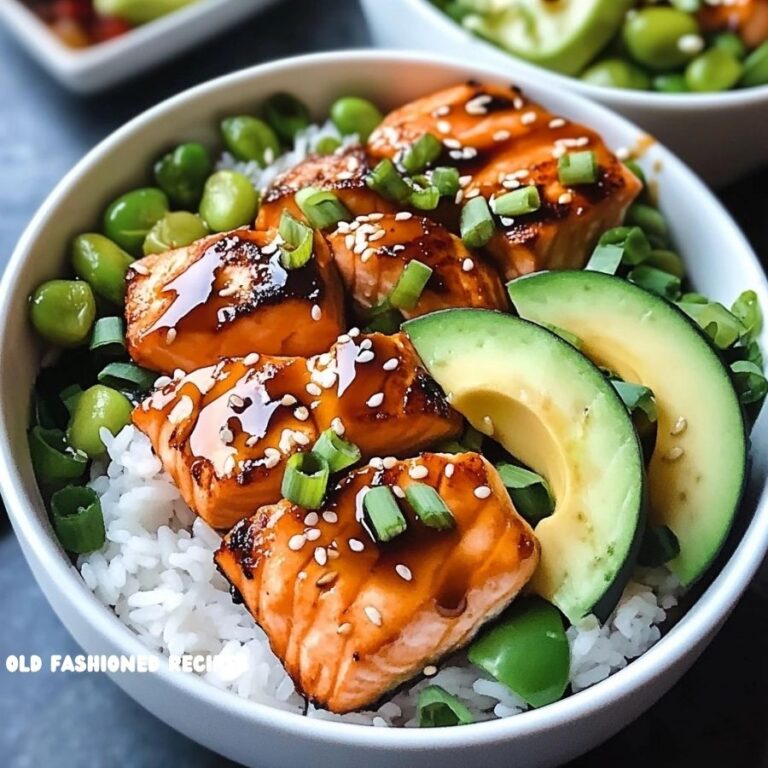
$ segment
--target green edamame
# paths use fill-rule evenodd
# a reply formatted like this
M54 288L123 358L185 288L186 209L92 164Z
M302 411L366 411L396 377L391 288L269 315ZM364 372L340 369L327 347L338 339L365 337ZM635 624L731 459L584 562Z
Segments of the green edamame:
M221 131L224 142L227 148L239 161L256 161L260 167L265 167L274 161L280 151L280 145L276 134L268 124L259 118L248 116L238 116L225 119L221 124Z
M159 220L148 234L143 245L143 251L145 255L156 253L162 253L175 248L186 246L208 235L208 229L205 223L198 215L186 211L168 212L161 220Z
M373 130L383 121L383 116L377 107L371 102L365 99L357 97L343 97L334 102L330 110L330 117L333 123L343 135L357 134L362 142L366 142Z
M690 91L684 74L678 73L672 73L668 74L659 74L653 78L653 86L654 90L665 93L686 93Z
M157 161L154 167L154 174L157 185L163 190L174 205L183 208L195 208L200 200L205 181L212 171L213 167L208 150L200 143L186 143L180 145Z
M221 170L211 175L205 185L199 211L201 216L211 231L216 232L226 231L249 224L255 217L259 204L259 195L248 178L237 171Z
M741 80L740 85L744 87L754 87L768 84L768 40L749 54L744 64L743 76Z
M83 392L77 401L67 431L67 440L72 447L80 450L92 458L102 455L106 450L99 433L102 426L114 435L130 422L133 405L122 393L100 384L96 384Z
M96 233L85 233L76 237L72 244L72 261L74 270L78 277L87 282L97 295L116 305L122 305L125 295L125 278L128 268L134 259L116 244L103 235Z
M288 93L281 92L274 94L265 101L262 107L264 117L268 123L283 140L292 142L297 133L308 126L310 122L310 114L305 104L294 96Z
M341 142L336 138L332 136L325 136L318 140L314 147L314 152L321 155L328 155L333 153L341 146Z
M96 305L92 289L87 282L71 280L51 280L39 286L30 297L30 319L37 332L50 343L62 347L74 347L85 343L89 338L96 314Z
M742 61L747 55L747 49L744 43L738 35L732 32L724 32L715 36L712 41L712 47L724 50L729 53L735 58Z
M647 90L650 86L650 79L644 71L630 62L617 58L609 58L598 62L589 67L581 76L582 80L596 86L640 90Z
M718 92L727 90L736 85L742 76L743 66L739 60L725 50L718 48L712 48L690 62L685 71L686 82L690 90L694 92Z
M116 199L107 209L104 215L104 231L107 236L130 254L135 256L140 255L144 240L149 231L169 210L169 200L162 190L154 187L147 187L128 192Z
M673 70L684 65L701 50L699 46L686 44L687 40L696 43L699 35L699 28L696 19L688 13L669 7L646 7L628 15L623 28L623 39L632 58L640 64L657 71Z

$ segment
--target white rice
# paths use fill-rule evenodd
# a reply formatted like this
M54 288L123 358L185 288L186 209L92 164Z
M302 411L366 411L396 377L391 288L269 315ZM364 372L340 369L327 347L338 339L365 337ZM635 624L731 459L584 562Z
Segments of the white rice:
M167 655L196 654L219 656L219 665L202 675L209 683L239 696L300 713L306 705L272 651L265 636L243 606L232 603L226 580L217 572L212 559L220 536L189 510L152 451L148 438L130 425L114 437L102 430L110 461L93 467L90 485L100 496L108 540L102 549L77 560L82 577L100 601L113 608L120 619L151 649ZM571 681L574 692L594 684L623 667L650 647L661 637L660 626L667 618L667 611L676 605L678 590L674 579L664 568L640 573L626 589L614 614L602 628L592 616L567 630L572 656ZM417 693L427 685L438 684L463 700L480 721L524 712L525 704L503 685L485 677L459 654L446 662L437 674L398 692L375 711L339 716L310 707L307 716L377 726L416 726Z

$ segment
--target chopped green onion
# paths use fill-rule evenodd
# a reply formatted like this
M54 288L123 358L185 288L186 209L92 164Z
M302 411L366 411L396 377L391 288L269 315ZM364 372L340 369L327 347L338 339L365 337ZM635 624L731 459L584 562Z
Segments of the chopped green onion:
M319 189L315 187L308 187L297 192L294 197L298 206L313 228L318 229L326 229L334 226L341 221L352 221L352 215L343 203L332 192Z
M435 446L435 451L440 453L457 454L466 452L466 447L456 440L446 440L439 443Z
M387 334L391 334L398 331L403 320L402 315L399 310L392 308L388 300L386 299L378 305L370 310L368 324L363 331L369 333L378 332Z
M455 526L455 519L451 511L436 490L431 486L418 482L410 484L405 490L406 499L418 517L426 526L439 530L449 530Z
M297 453L288 458L282 482L281 491L283 497L295 504L306 509L316 509L320 507L325 496L329 477L329 467L327 461L321 456L311 453Z
M118 356L124 353L125 349L125 340L123 320L120 317L114 316L104 317L97 320L93 328L89 349L93 351L97 350L101 353L111 356Z
M412 310L417 304L425 287L434 271L419 260L413 260L408 262L399 277L388 298L390 305L401 310Z
M689 303L706 305L710 303L710 300L705 296L701 294L693 292L689 292L682 295L678 303Z
M409 199L412 191L411 187L402 177L393 163L389 158L385 158L374 167L366 177L366 184L371 190L392 201L399 203L406 203Z
M601 235L599 242L601 246L613 245L622 249L622 262L630 266L636 266L646 261L651 256L651 246L643 230L638 227L616 227L608 230Z
M103 516L99 497L92 488L69 486L54 493L51 498L51 512L53 527L62 546L68 551L78 554L85 554L100 549L106 540Z
M731 365L734 386L738 394L740 402L745 405L761 402L768 393L768 383L761 368L749 360L738 360Z
M295 269L305 266L312 257L314 236L312 229L296 219L287 211L287 210L283 210L281 217L278 230L285 243L280 246L280 260L283 267L289 270Z
M335 137L331 136L324 136L318 140L314 147L314 152L321 155L329 155L334 153L341 145L341 141Z
M624 162L625 167L627 167L630 171L642 184L644 189L647 187L647 181L646 176L641 166L634 159L629 159Z
M327 462L330 473L335 473L356 463L361 457L361 451L356 445L343 439L331 429L324 430L312 449L313 453L323 458Z
M664 242L668 241L669 235L668 226L664 217L656 208L642 203L634 203L629 209L625 218L625 224L629 226L639 226L648 236Z
M401 161L402 167L410 174L421 172L437 159L442 152L443 148L441 141L431 133L425 133L409 147L404 151Z
M565 187L595 183L598 179L598 167L596 155L594 151L587 150L578 152L567 153L559 158L558 165L558 175L560 183Z
M474 723L474 719L469 709L457 698L439 686L433 685L425 688L420 692L417 707L420 728L433 727L447 727Z
M670 250L664 249L652 249L645 263L648 265L674 275L682 280L685 276L685 269L681 257L676 253Z
M702 303L689 301L684 296L682 301L678 302L678 307L696 322L719 349L726 349L733 345L737 340L745 334L746 329L740 320L722 305L716 302Z
M292 142L298 132L306 128L310 122L309 110L304 103L291 94L282 92L278 92L269 97L262 105L262 112L267 122L284 141Z
M754 341L750 341L743 349L744 353L744 358L757 366L762 370L764 367L764 358L758 342Z
M41 485L48 486L55 486L81 477L85 471L88 461L85 455L72 449L68 444L63 431L56 429L47 429L40 426L34 426L29 434L29 445L31 458L36 478Z
M517 510L532 526L554 513L554 500L547 482L543 477L532 471L503 461L495 466Z
M541 206L541 198L537 187L533 185L529 185L506 193L494 199L492 203L493 212L498 216L513 217L528 214L539 210Z
M460 227L461 237L466 246L473 248L479 248L485 246L493 236L495 229L494 220L487 202L483 196L476 196L463 205L460 216Z
M460 188L460 174L457 168L451 167L437 167L432 171L431 178L431 182L438 190L442 197L455 197Z
M481 452L485 438L484 434L470 425L467 425L460 442L465 446L465 450L475 452Z
M97 382L120 391L128 390L142 393L147 391L151 388L158 377L157 373L140 367L131 362L112 362L104 367L97 376Z
M762 328L763 318L757 295L753 290L747 290L740 294L740 295L733 304L731 310L732 314L740 320L746 329L742 337L748 341L753 341L760 332Z
M681 280L676 276L650 266L643 264L632 269L627 276L628 280L637 285L670 301L674 301L680 297L681 293Z
M628 410L632 413L638 410L643 412L650 422L656 422L658 417L654 395L651 389L645 386L619 380L612 380L611 383L621 398Z
M83 391L79 384L72 384L61 391L59 397L71 417L78 400Z
M646 527L638 555L638 563L645 567L660 567L676 557L680 551L679 541L673 532L667 526L661 525L659 526L650 524Z
M597 245L585 267L586 270L602 272L611 275L615 275L622 263L624 254L624 250L621 246L615 245Z
M542 325L577 349L581 349L583 345L583 340L577 335L553 324L547 323L542 323Z
M429 184L422 186L411 181L411 192L408 201L410 205L420 210L434 210L438 205L440 201L440 192L436 186Z
M52 429L56 427L56 421L49 402L36 390L33 394L32 411L30 421L30 427L39 426L48 429Z
M407 527L407 522L400 509L394 494L389 486L379 486L368 489L363 498L363 506L374 540L383 543L391 540L404 532Z

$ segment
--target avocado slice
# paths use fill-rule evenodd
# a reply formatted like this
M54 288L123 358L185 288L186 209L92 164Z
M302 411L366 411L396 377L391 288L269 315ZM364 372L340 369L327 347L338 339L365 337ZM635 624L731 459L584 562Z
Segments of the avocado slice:
M621 378L650 388L654 392L658 414L657 437L648 472L651 523L669 528L679 540L680 553L667 564L685 587L701 576L718 553L730 529L741 498L746 477L747 443L744 416L727 369L701 330L670 302L616 276L592 271L567 271L536 274L508 283L508 292L519 315L532 321L559 325L583 339L582 352L597 364L616 372Z
M462 7L470 11L461 21L466 28L524 60L564 74L577 75L605 46L619 32L627 12L636 5L636 0L514 0L489 6L488 0L462 0Z
M594 365L567 342L546 329L506 314L488 310L450 309L412 319L402 325L427 370L444 390L450 402L475 428L494 438L510 453L547 479L555 497L554 514L540 521L534 529L542 551L540 564L531 583L532 590L559 608L573 623L592 611L603 618L612 610L632 570L644 524L644 469L641 449L626 408L609 382Z

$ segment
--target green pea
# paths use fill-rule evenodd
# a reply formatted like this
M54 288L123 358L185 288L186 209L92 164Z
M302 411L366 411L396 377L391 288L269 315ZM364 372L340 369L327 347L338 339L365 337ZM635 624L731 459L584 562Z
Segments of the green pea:
M103 455L105 448L99 433L102 426L114 435L130 422L133 407L130 401L121 393L116 390L97 383L83 392L77 401L67 429L67 440L72 447L80 450L92 458Z
M169 250L186 246L208 235L208 229L205 223L198 215L186 211L168 212L160 221L158 221L146 237L143 246L143 251L145 255L156 253L163 253Z
M699 29L696 19L688 13L669 7L647 7L627 15L623 30L623 38L630 54L635 61L656 71L673 70L686 64L701 49L695 50L695 46L688 47L683 38L689 38L695 42L694 37L699 35Z
M50 343L62 347L74 347L85 343L89 338L96 314L96 304L92 289L87 282L71 280L51 280L39 286L30 297L30 319L37 332Z
M309 111L304 103L291 94L287 93L275 93L264 102L262 109L264 117L269 124L284 141L292 142L296 134L307 127L311 121Z
M724 50L732 55L735 59L743 60L747 54L747 49L741 38L736 34L732 32L722 32L714 37L711 42L712 47Z
M90 284L94 292L100 297L116 305L122 305L125 295L125 278L128 268L134 259L116 244L103 235L95 233L86 233L76 237L72 244L72 260L74 270L78 277Z
M276 134L268 124L259 118L248 116L238 116L225 119L221 124L221 131L227 149L240 161L256 161L262 168L272 163L280 152L280 145Z
M134 190L119 197L107 208L104 217L104 231L107 236L133 256L140 255L144 239L149 231L169 210L169 201L164 192L157 188L149 187Z
M740 85L744 87L755 87L763 85L768 85L768 40L749 54L744 63L744 70Z
M221 170L211 175L206 183L200 205L200 214L211 231L222 232L234 229L251 223L255 217L259 206L259 195L248 178L240 172L229 170Z
M186 143L180 145L157 161L154 167L155 182L163 190L174 205L183 208L195 208L199 202L205 181L213 169L212 163L207 149L200 143Z
M313 151L321 155L328 155L332 154L341 146L341 142L336 138L332 136L324 136L317 141Z
M344 135L358 134L361 142L366 142L373 130L383 121L383 116L377 107L368 100L357 97L343 97L334 102L330 110L330 118L339 131Z
M654 90L665 93L685 93L690 91L684 74L681 73L657 74L653 79L653 86Z
M735 86L741 78L743 71L743 64L724 49L712 48L699 56L688 65L685 73L686 81L690 90L696 92L718 92L727 90Z
M611 58L597 62L587 69L581 76L582 80L596 86L640 90L646 90L650 88L650 79L643 70L628 61L617 58Z

